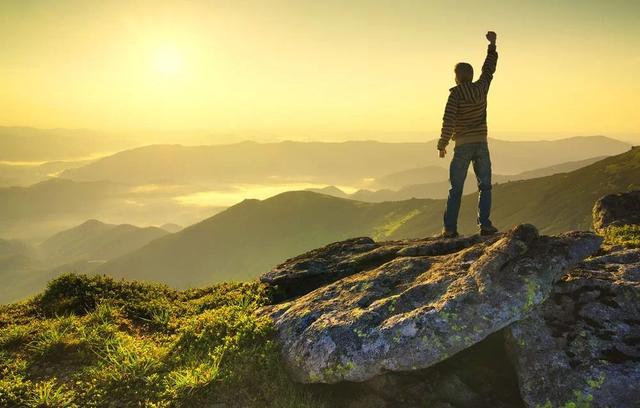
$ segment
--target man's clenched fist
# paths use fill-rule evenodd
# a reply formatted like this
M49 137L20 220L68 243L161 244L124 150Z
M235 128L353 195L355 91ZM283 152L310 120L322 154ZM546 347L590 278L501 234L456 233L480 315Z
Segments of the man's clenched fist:
M497 37L496 33L492 31L488 31L486 35L487 40L492 43L495 43L497 38Z
M444 158L446 154L446 149L440 149L439 152L439 156L440 158Z

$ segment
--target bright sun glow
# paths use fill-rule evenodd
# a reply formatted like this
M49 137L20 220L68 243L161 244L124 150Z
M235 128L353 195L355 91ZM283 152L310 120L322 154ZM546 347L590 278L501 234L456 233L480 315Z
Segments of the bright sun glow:
M156 49L153 56L153 65L155 70L159 73L165 76L175 76L181 73L184 67L184 56L180 49L174 45L165 45Z

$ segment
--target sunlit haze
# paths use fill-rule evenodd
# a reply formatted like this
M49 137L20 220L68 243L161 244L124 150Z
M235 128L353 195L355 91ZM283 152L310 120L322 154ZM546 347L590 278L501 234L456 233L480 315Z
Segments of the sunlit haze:
M510 140L545 134L550 138L584 134L633 135L640 132L637 98L640 88L640 23L640 3L636 1L583 2L555 1L506 2L444 1L254 1L232 2L210 1L96 1L62 0L53 3L29 0L0 3L0 32L5 44L0 50L0 124L39 127L85 128L114 131L191 131L272 133L292 139L335 134L380 133L379 139L394 140L384 132L419 132L408 138L419 140L421 133L435 135L440 126L444 102L453 83L453 65L459 61L470 61L478 73L486 48L484 34L489 28L498 32L499 63L490 101L490 126L495 136Z

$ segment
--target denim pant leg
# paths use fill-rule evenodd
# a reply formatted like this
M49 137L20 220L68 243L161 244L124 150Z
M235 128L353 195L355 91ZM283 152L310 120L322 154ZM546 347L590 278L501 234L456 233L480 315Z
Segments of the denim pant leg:
M473 167L477 180L479 193L478 206L478 212L477 223L481 228L493 226L490 220L491 203L492 199L491 168L491 161L488 146L486 143L482 143L477 146L473 160Z
M444 227L446 231L457 231L457 222L465 180L467 175L469 165L473 155L473 146L465 145L454 147L454 156L450 164L450 171L449 176L451 187L449 191L447 202L444 214Z

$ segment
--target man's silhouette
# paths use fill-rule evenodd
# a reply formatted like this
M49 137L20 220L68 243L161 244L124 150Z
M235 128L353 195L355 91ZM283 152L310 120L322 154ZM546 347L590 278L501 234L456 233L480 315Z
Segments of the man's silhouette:
M444 217L444 226L441 237L458 237L457 223L464 183L467 175L469 164L472 163L477 180L479 192L478 213L477 221L481 235L495 234L497 230L490 221L491 198L491 164L487 140L487 127L486 118L487 96L496 67L498 55L496 51L496 32L489 31L485 36L489 41L487 54L479 79L473 83L473 69L471 65L463 62L457 64L454 69L456 86L451 88L444 114L441 136L438 142L439 157L444 158L447 152L446 148L450 140L455 140L454 156L450 164L450 187Z

